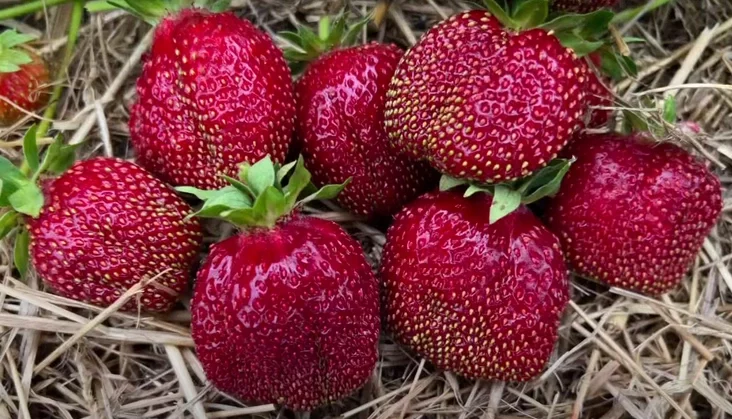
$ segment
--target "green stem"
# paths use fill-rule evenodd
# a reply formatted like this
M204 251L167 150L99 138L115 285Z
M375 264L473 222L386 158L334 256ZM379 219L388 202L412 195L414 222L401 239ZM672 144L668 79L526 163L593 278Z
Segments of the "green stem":
M53 6L70 2L71 0L34 0L0 10L0 20L11 19L19 17L42 10L47 7Z
M63 58L58 68L57 73L55 78L56 82L48 106L44 112L42 120L37 129L36 138L41 138L45 136L56 113L57 107L62 94L65 76L76 46L84 12L84 0L72 0L74 3L71 18L69 23L68 36ZM30 169L24 161L21 170L24 173L29 175Z

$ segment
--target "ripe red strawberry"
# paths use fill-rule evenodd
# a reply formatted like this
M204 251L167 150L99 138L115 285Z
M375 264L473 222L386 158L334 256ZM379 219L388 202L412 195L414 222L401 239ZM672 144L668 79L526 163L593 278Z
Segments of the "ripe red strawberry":
M586 99L588 107L590 107L590 115L588 127L600 127L606 124L610 121L612 114L612 110L608 109L601 109L613 106L614 100L612 93L608 89L610 82L609 80L596 74L592 71L588 71L587 85L586 89L587 93Z
M236 175L240 162L256 161L269 154L277 161L284 161L291 139L293 129L294 109L291 76L281 52L267 35L256 28L248 21L229 13L213 13L200 9L186 9L178 13L165 17L156 29L152 49L137 83L138 101L130 110L130 135L141 165L173 185L191 185L207 189L215 189L226 184L218 174Z
M581 125L586 109L585 89L588 67L554 35L542 29L516 31L505 26L486 11L472 11L456 15L432 28L403 57L390 84L385 113L385 126L390 139L399 148L427 160L440 171L454 177L492 183L508 181L527 176L552 160Z
M45 106L49 98L46 89L49 82L49 71L45 63L38 55L16 48L20 45L32 39L31 36L20 34L13 30L8 30L0 33L0 93L3 97L0 101L0 124L10 125L18 121L24 114L18 107L28 112L35 112Z
M64 296L102 306L109 305L130 287L143 279L161 275L150 285L146 287L140 299L143 310L159 312L169 310L181 292L187 288L190 271L202 239L200 227L196 219L186 220L192 209L167 186L137 165L122 160L109 158L93 158L76 164L64 174L52 181L44 188L45 204L39 216L28 220L32 261L38 273L55 291ZM137 301L131 300L124 306L124 310L137 310Z
M704 239L719 216L722 204L719 180L702 164L684 150L670 143L654 144L641 134L625 137L614 134L584 136L567 148L566 153L577 158L565 178L559 193L548 205L547 214L548 225L560 237L571 268L580 275L617 286L649 294L660 294L676 286L696 256Z
M296 85L297 117L296 128L306 165L312 172L316 184L341 183L351 177L351 182L337 200L344 207L362 216L390 215L433 185L438 177L426 162L419 162L407 156L401 156L389 146L383 122L387 87L402 53L396 45L372 44L336 50L311 63Z
M567 274L558 239L524 206L492 224L487 221L492 199L485 193L466 198L455 192L428 193L410 204L396 216L395 222L389 229L383 255L381 274L385 289L385 309L388 328L397 340L439 367L472 378L525 381L538 375L547 361L556 342L559 319L569 299Z
M618 4L620 0L553 0L551 4L553 9L568 12L583 13L587 13L606 8L611 8Z
M208 379L220 390L243 399L263 403L277 403L296 410L309 410L346 396L365 383L375 367L379 332L379 309L378 284L358 243L335 223L303 215L296 209L303 203L316 198L332 198L342 187L328 186L298 202L297 198L309 182L310 176L300 158L288 183L284 188L278 180L292 167L281 169L277 176L271 161L266 159L243 171L240 181L215 193L189 188L178 188L207 200L199 213L231 220L242 228L239 234L214 245L197 278L192 303L192 332L198 356Z

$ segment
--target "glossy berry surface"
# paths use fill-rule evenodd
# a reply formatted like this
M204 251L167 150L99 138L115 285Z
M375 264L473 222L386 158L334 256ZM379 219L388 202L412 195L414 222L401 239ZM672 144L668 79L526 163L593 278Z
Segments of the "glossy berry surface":
M34 54L30 54L32 62L20 66L19 71L4 73L0 72L0 95L4 96L0 101L0 123L4 125L10 125L16 122L26 114L17 108L19 107L28 112L37 112L48 102L49 96L46 88L49 82L49 70L41 58ZM12 106L8 101L12 102Z
M620 0L553 0L551 3L551 7L556 10L567 12L582 13L589 13L604 8L611 8L618 4Z
M388 232L381 273L385 291L385 309L388 329L398 341L441 368L472 378L518 381L529 380L539 374L550 356L557 338L558 321L569 299L567 272L558 240L527 208L521 207L492 225L487 221L492 198L484 193L466 199L456 192L438 192L424 195L409 205L396 216L395 222Z
M573 270L580 275L612 285L654 295L663 293L677 285L699 251L703 241L719 216L722 205L720 182L705 166L684 150L669 143L655 144L640 135L625 137L613 134L583 136L566 149L566 153L577 158L565 178L560 191L547 208L548 226L560 237L568 262Z
M366 382L375 367L379 329L378 285L358 243L334 222L296 215L270 229L250 230L216 244L198 275L192 303L192 332L198 356L209 380L220 390L248 401L263 403L277 403L296 410L310 410L348 395Z
M130 287L146 278L159 277L140 294L139 305L143 310L157 312L168 311L187 286L191 268L202 240L200 227L196 219L184 220L193 210L166 185L135 164L118 159L108 158L93 158L76 164L61 176L44 186L45 204L39 217L28 221L32 262L42 279L59 294L66 297L104 307L114 302ZM124 306L123 310L138 310L138 301L133 298Z
M280 51L268 36L249 22L230 13L211 13L197 9L186 9L180 13L164 19L156 29L152 49L137 83L138 102L132 107L129 126L131 138L141 165L172 185L187 185L205 189L217 189L225 184L219 173L236 176L239 163L246 161L252 163L269 154L277 161L283 162L291 142L294 114L294 102L290 72Z
M501 182L526 176L544 166L555 157L581 125L586 110L585 89L588 67L578 59L572 51L562 46L556 37L543 30L535 29L516 33L502 27L499 21L485 11L472 11L453 16L432 28L402 58L389 87L385 112L385 126L391 141L399 150L429 161L437 170L455 177L487 182Z
M338 198L339 203L352 212L368 217L376 215L391 215L435 183L438 175L427 164L412 157L400 155L390 147L384 128L384 109L387 88L402 53L396 45L372 44L333 51L311 63L296 85L297 115L297 132L307 167L311 170L316 184L337 184L351 178L351 182Z

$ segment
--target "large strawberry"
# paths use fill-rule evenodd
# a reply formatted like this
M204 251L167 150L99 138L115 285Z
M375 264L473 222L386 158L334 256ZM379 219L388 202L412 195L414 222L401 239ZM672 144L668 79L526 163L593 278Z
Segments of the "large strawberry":
M566 153L577 159L564 180L563 187L549 205L546 213L549 227L560 237L571 268L580 275L613 285L649 294L661 294L677 285L697 254L704 239L719 216L722 204L720 182L704 165L682 149L669 143L655 144L641 133L626 137L614 134L584 136L567 148Z
M493 224L489 223L486 216L492 206L490 195L481 194L466 198L453 191L425 194L399 212L387 235L381 274L384 285L385 310L388 329L398 341L441 368L472 378L525 381L539 374L550 356L557 338L559 319L568 301L569 289L567 274L558 239L524 206Z
M568 12L586 13L605 8L610 8L619 3L619 0L552 0L551 5L552 9Z
M144 288L140 297L129 301L122 310L166 311L170 309L189 282L190 270L195 260L202 238L198 221L185 219L193 211L172 189L135 164L115 158L95 158L77 163L57 178L44 181L42 191L34 184L40 173L57 166L62 147L58 141L49 148L43 163L38 163L37 157L28 157L29 167L35 171L29 180L6 160L0 162L3 167L0 205L14 208L0 217L0 236L18 221L18 213L24 213L27 227L16 239L16 264L21 271L25 270L25 244L29 243L32 262L41 278L58 293L64 296L104 307L115 301L130 287L145 279L153 279L152 283ZM33 149L26 140L26 156L34 156Z
M0 95L4 96L0 100L0 124L9 125L14 123L23 116L24 112L34 112L40 109L47 103L49 96L46 91L49 80L49 71L43 59L32 53L17 48L32 39L32 36L21 34L13 30L6 30L0 34Z
M375 367L379 332L379 302L377 281L358 243L335 223L307 216L297 211L301 205L313 199L332 198L344 185L330 185L299 200L298 196L308 187L310 176L301 160L277 170L267 157L253 166L245 166L238 180L229 178L231 185L219 191L207 191L181 187L181 191L193 193L206 201L198 215L224 218L239 226L241 233L211 246L211 253L198 274L192 302L192 332L198 355L207 377L218 389L246 400L281 404L296 410L309 410L346 396L366 382ZM289 181L284 184L281 180L289 176Z
M239 162L256 161L269 154L277 161L285 161L293 129L294 109L291 76L281 52L269 37L246 20L229 13L216 13L201 9L185 9L165 16L157 27L151 51L137 84L138 101L132 106L129 125L131 140L137 152L139 163L169 183L176 185L190 185L213 190L226 184L219 174L236 175ZM127 0L129 8L154 22L160 1Z
M338 202L352 212L368 217L376 215L390 215L433 185L438 175L426 164L408 156L402 156L390 147L384 128L384 108L387 87L402 53L396 45L373 43L367 45L336 49L312 61L296 85L297 118L296 130L306 165L312 172L315 184L341 183L351 177L351 182L338 197ZM337 29L343 26L342 17L334 23L335 30L321 39L323 44L334 43L328 39L344 31ZM307 29L301 29L300 40Z
M504 11L492 0L485 0L492 14L478 10L458 14L430 29L403 57L390 84L385 113L385 126L391 141L400 149L430 162L434 167L450 176L491 183L511 181L529 175L549 163L569 141L573 133L580 128L588 108L586 101L589 67L577 56L600 46L600 41L584 42L578 33L596 40L604 36L612 13L598 13L590 17L559 18L543 24L549 6L543 1L520 2L510 11Z

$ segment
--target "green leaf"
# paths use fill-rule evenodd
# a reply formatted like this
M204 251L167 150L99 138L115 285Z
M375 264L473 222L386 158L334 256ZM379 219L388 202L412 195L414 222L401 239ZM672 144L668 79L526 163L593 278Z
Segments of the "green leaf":
M4 157L0 156L0 181L2 181L2 187L0 190L0 207L4 207L10 205L9 196L15 192L24 184L30 182L28 178L11 162Z
M568 32L558 32L554 34L558 38L562 45L573 50L577 56L581 57L597 50L605 44L601 41L589 41L584 39L578 35Z
M29 234L27 230L23 229L16 237L14 249L14 262L15 266L21 274L21 277L25 277L28 270L29 256Z
M466 190L463 196L467 198L477 193L488 193L492 194L494 190L490 187L484 187L477 185L470 185Z
M269 187L275 185L276 175L274 165L269 155L250 166L246 172L246 182L257 195L262 193Z
M526 29L537 27L543 23L547 18L549 11L548 0L525 0L520 2L514 10L512 17L513 21L517 23L521 28Z
M677 108L676 101L674 96L668 96L664 102L663 119L670 123L675 123L677 119Z
M522 195L522 203L527 204L533 203L545 197L552 196L557 193L561 185L562 180L570 168L573 160L561 159L555 159L549 164L531 176L518 190Z
M32 59L29 54L24 51L9 49L2 49L0 52L0 73L9 73L18 71L21 65L27 64L32 62Z
M17 224L18 219L19 215L16 211L10 210L1 215L0 216L0 241L7 236Z
M253 199L256 198L256 194L254 192L249 186L242 182L238 180L227 175L222 175L222 177L230 183L234 187L244 194L249 198Z
M626 120L629 125L628 127L631 131L635 131L644 132L649 131L649 125L647 120L644 116L640 115L633 111L628 110L624 110L623 113Z
M24 44L36 38L36 37L32 35L24 34L20 33L13 29L9 29L11 30L6 30L0 33L0 50L12 48L19 45Z
M464 185L468 183L466 180L462 179L455 178L447 175L443 175L440 179L439 186L439 191L446 191L454 188L460 186Z
M299 33L292 31L284 31L277 33L278 36L284 39L290 43L294 46L298 48L300 48L301 42L302 44L302 40L300 37Z
M521 193L503 184L499 184L495 186L492 204L490 210L489 222L492 224L514 211L521 205Z
M276 179L278 185L281 185L283 181L295 167L298 162L300 159L297 160L286 164L281 167L277 170Z
M74 164L76 155L75 154L77 145L64 145L59 142L58 148L53 157L54 158L48 157L48 152L41 166L40 172L46 171L52 174L59 175L65 172ZM53 148L55 143L52 144L49 148Z
M213 217L220 218L223 212L240 209L252 208L252 200L247 196L233 186L227 186L216 191L216 194L205 200L203 206L193 215L204 217Z
M306 197L299 201L299 204L302 205L315 200L326 200L335 198L351 181L353 179L349 178L344 183L340 184L333 184L324 186L314 193Z
M295 163L294 171L289 179L287 184L283 189L288 208L293 208L304 189L307 188L311 181L311 175L304 165L304 159L300 155L298 159Z
M494 0L483 0L483 4L485 8L505 26L514 29L519 29L519 25L507 14L505 9Z
M39 215L44 203L44 199L42 191L40 189L34 182L27 181L16 190L16 191L9 195L8 200L13 209L19 212L35 218Z
M588 14L580 15L578 22L578 32L581 37L588 39L595 40L606 37L609 33L609 26L615 14L611 11L606 9L601 9Z
M25 159L29 167L33 173L37 172L39 168L39 154L38 150L36 133L37 131L37 126L33 124L28 130L24 136L23 143L23 151Z
M179 192L193 195L200 199L204 201L211 198L217 194L219 190L206 190L188 186L179 186L174 189Z

